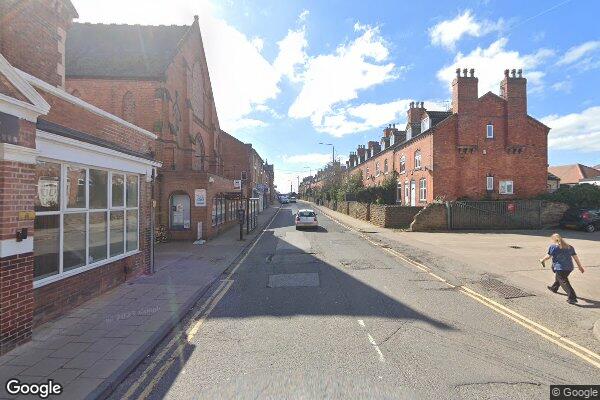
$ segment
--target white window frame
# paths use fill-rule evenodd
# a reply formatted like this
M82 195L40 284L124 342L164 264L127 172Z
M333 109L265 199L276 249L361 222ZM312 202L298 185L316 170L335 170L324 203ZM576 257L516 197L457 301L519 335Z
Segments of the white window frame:
M487 124L486 127L486 138L489 139L493 139L494 137L494 125L492 124Z
M510 180L500 180L499 183L499 193L503 195L513 195L514 193L514 181ZM510 185L510 192L508 189L508 185Z
M406 173L406 157L405 155L401 155L399 162L399 173L401 174Z
M419 181L419 201L422 202L427 200L427 182L426 178L421 178Z
M494 189L494 177L492 176L487 176L486 179L486 190L489 191L493 191Z
M409 126L406 131L406 139L407 141L411 139L412 137L412 128L413 127Z
M60 164L59 211L37 211L35 216L60 215L59 226L59 264L58 273L50 276L38 279L34 278L33 287L37 288L122 259L140 252L140 184L141 180L139 174L71 162L38 156L38 160L50 163ZM85 252L86 264L82 266L65 271L63 263L64 241L64 215L85 213L86 245ZM90 213L106 212L107 258L91 263L89 262L90 236L89 224L90 220ZM67 166L86 168L86 208L67 208L66 184L67 180ZM101 209L90 209L89 186L90 169L107 171L107 208ZM123 253L110 257L110 217L112 211L120 211L124 212L123 225ZM137 211L137 245L135 249L127 251L127 213L130 209ZM124 202L122 207L112 207L112 174L124 175ZM129 176L137 176L137 203L135 207L127 207L127 180ZM33 250L35 257L35 246Z
M414 169L420 169L421 167L421 152L420 150L416 150L414 156Z
M389 164L387 159L385 159L384 162L384 171L383 169L384 174L388 174L389 170Z
M397 183L396 194L396 203L398 204L402 204L402 190L403 192L402 184L399 180Z
M377 177L379 176L381 172L380 169L379 162L378 160L375 164L376 176Z
M430 119L428 115L426 115L421 121L421 132L424 132L430 128Z
M405 203L406 205L410 205L410 184L408 180L406 180L404 186L405 184Z

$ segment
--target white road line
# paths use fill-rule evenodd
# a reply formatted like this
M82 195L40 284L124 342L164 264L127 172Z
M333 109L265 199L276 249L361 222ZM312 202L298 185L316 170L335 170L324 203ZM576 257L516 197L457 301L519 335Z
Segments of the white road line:
M385 362L385 358L379 347L373 337L367 332L367 336L369 341L378 355L380 363L381 362ZM362 328L366 328L364 321L361 319L357 319L358 323Z
M379 356L379 361L383 363L384 361L385 363L385 359L379 347L372 336L369 334L367 334L368 337L370 342Z

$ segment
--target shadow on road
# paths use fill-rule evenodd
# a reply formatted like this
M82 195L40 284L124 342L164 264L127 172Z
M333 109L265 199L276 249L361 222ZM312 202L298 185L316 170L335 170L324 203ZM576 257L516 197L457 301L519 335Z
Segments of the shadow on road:
M440 330L454 330L455 328L417 311L354 277L345 271L317 257L305 235L328 233L327 229L321 226L318 230L296 231L292 210L284 206L248 257L231 278L234 282L231 288L216 306L210 315L210 319L235 319L254 318L263 316L287 318L294 316L352 316L358 319L373 317L397 320L418 320ZM183 340L176 346L184 349L178 357L173 357L174 349L165 353L164 361L174 358L172 366L161 381L160 390L152 398L164 398L196 348L195 344ZM377 260L365 260L368 267L357 265L355 270L380 269L392 269L385 266L376 265ZM354 236L347 239L347 246L353 246ZM157 371L164 362L160 361L156 366ZM152 371L148 376L153 376L156 371Z

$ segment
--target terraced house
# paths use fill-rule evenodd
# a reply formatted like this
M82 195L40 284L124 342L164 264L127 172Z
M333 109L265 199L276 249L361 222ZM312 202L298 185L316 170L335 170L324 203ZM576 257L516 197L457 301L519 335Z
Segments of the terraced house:
M527 100L526 81L521 70L505 70L504 77L500 85L500 96L490 92L478 97L478 80L473 69L457 69L452 86L452 106L450 111L435 111L425 110L423 102L411 103L407 115L407 123L403 131L391 125L384 129L383 135L379 141L369 141L367 145L359 145L355 152L351 152L347 163L349 174L361 172L365 186L380 185L394 170L398 175L397 202L406 205L420 205L432 202L436 198L450 200L463 198L478 199L508 199L532 197L547 191L547 136L550 128L527 114Z

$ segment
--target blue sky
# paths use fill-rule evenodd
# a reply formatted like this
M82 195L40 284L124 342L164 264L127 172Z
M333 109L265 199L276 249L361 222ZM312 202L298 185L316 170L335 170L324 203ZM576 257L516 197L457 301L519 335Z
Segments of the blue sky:
M452 2L340 1L184 0L143 2L139 0L115 1L73 0L82 21L153 24L191 24L194 14L199 14L215 98L222 128L255 146L262 156L275 164L276 182L281 190L320 167L331 158L331 148L317 143L332 143L343 161L360 144L379 139L383 127L389 123L405 124L405 111L410 101L425 101L426 108L443 109L449 105L449 85L456 67L475 67L481 95L491 90L497 93L504 68L522 68L528 81L528 112L551 127L549 156L551 165L579 162L589 165L600 164L600 33L597 20L600 2L593 0L551 1L504 1L497 0Z

